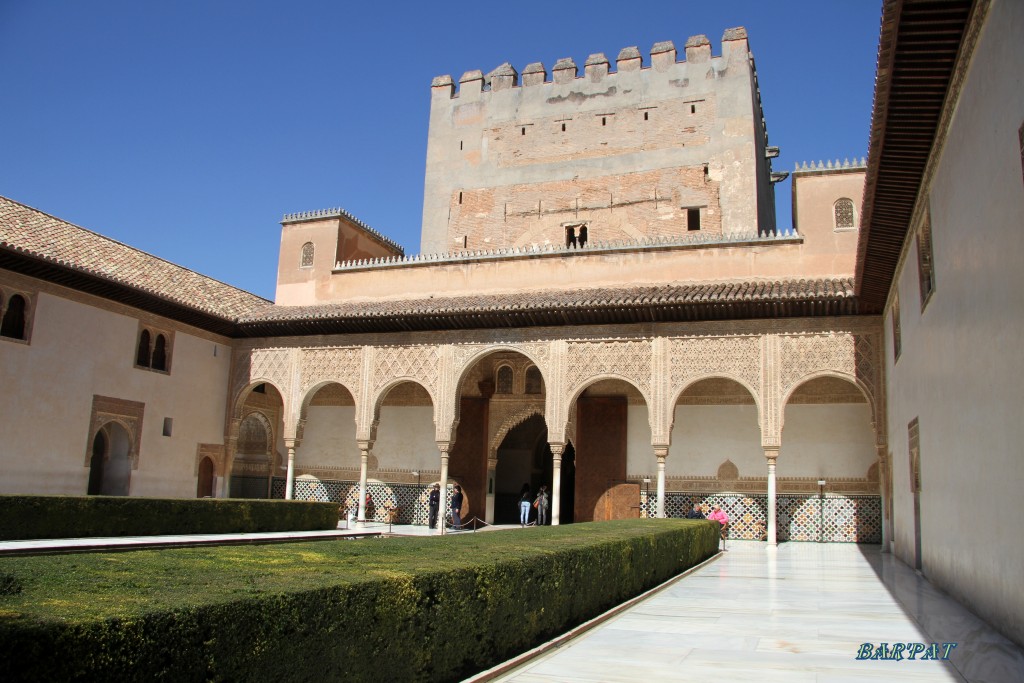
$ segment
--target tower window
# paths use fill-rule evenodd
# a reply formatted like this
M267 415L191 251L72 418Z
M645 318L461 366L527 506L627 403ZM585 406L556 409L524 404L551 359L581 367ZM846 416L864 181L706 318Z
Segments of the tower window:
M644 112L644 117L643 115L644 121L647 121L649 118L649 114L648 112Z
M302 246L300 267L305 268L312 267L314 262L315 248L313 242L307 242Z
M701 217L699 208L687 208L687 231L699 231L701 228Z
M697 113L696 112L696 106L695 104L691 104L691 114Z
M0 325L0 335L11 339L26 340L26 311L27 305L25 297L19 294L13 294L6 302L6 306L3 306L3 297L0 295L0 304L3 308L2 321Z
M499 368L497 372L496 391L497 394L512 394L513 374L512 367L505 365Z
M836 201L834 205L834 224L836 230L852 229L856 227L855 216L855 208L852 200L844 197Z
M524 127L522 127L521 130L521 135L525 136L526 132L526 128Z
M563 123L561 125L561 131L564 132L566 131L566 125L567 124Z
M602 117L602 126L605 126L606 124L606 117Z

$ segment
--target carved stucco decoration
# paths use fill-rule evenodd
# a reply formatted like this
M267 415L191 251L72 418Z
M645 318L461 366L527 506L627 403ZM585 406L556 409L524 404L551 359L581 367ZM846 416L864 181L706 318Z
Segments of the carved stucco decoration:
M517 402L492 402L490 420L493 429L490 434L488 450L488 458L497 459L497 451L510 431L535 415L544 416L544 403L541 401Z
M651 372L652 352L650 342L645 340L633 341L572 342L568 344L566 369L565 394L567 401L576 395L583 386L598 378L619 377L624 378L633 384L640 392L651 409Z
M716 376L728 377L738 381L752 391L755 398L759 397L761 389L761 351L759 337L695 337L670 340L669 361L671 388L668 398L675 398L685 386L700 379Z
M93 444L97 434L107 423L115 423L122 427L128 435L129 449L128 457L133 471L138 469L141 448L142 428L145 409L145 403L116 398L94 395L93 399L89 431L84 462L84 467L90 467L93 453Z
M260 348L256 349L236 351L234 362L234 368L232 382L233 394L236 398L235 416L241 411L242 405L241 396L246 387L263 382L269 383L278 389L287 405L292 387L292 350L284 348Z
M301 390L307 401L311 397L306 395L310 388L317 384L328 381L336 382L344 386L354 397L358 397L360 392L363 353L361 348L347 347L343 348L325 348L303 349L301 355Z
M813 335L785 335L778 338L779 370L778 391L779 429L784 419L784 403L795 388L805 380L818 376L828 375L844 377L858 385L864 392L871 407L876 436L883 431L884 410L881 394L878 390L881 381L878 358L880 346L878 335L874 333L831 332Z
M415 380L426 388L436 406L440 374L441 356L439 346L385 346L376 348L373 369L373 381L374 395L379 398L381 389L399 379L406 380Z

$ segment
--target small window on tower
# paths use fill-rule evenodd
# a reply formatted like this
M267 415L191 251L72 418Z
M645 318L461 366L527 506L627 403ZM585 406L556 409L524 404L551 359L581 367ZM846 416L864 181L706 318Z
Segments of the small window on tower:
M524 127L522 127L521 130L521 135L525 136L526 132L526 128Z
M566 130L566 124L562 122L561 127L562 132L565 132Z
M697 113L696 112L696 106L695 104L691 104L691 114Z
M301 268L308 268L313 266L315 249L313 242L308 242L303 245L301 253Z
M649 120L649 112L644 112L644 117L643 117L645 121Z
M699 208L689 208L687 211L687 231L699 231L701 228L701 217Z

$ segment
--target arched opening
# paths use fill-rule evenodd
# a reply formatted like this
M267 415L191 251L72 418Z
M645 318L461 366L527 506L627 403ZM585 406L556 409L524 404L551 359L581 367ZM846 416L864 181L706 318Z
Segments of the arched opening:
M197 498L211 498L214 494L214 472L215 470L213 461L208 457L204 457L199 464L198 470L197 493Z
M167 367L166 346L167 342L166 337L161 333L156 335L152 357L152 369L162 371L166 371Z
M678 397L674 407L671 445L666 462L666 477L670 484L666 499L667 516L683 518L696 502L706 514L713 505L720 505L730 517L729 538L763 540L767 533L767 467L761 440L758 408L754 396L746 386L730 378L712 377L692 383Z
M150 367L151 359L151 336L149 331L144 329L140 332L137 352L136 365L143 367Z
M340 383L330 382L313 388L304 403L302 415L305 420L302 441L296 452L296 476L294 496L298 499L326 500L342 504L353 481L359 481L360 455L356 435L356 410L354 397L350 390ZM325 471L338 473L332 476L320 476L308 491L301 477L309 471Z
M280 393L272 384L261 383L252 387L242 398L241 414L234 457L232 461L229 485L229 496L239 498L283 498L285 489L283 451L283 400Z
M99 429L93 439L87 494L95 495L125 496L129 495L132 466L131 450L132 442L130 434L122 425L116 422L108 422Z
M466 497L475 503L470 515L480 517L490 523L518 520L518 512L512 518L521 485L528 480L534 492L543 483L551 491L551 453L547 446L547 432L543 417L545 407L544 382L540 371L528 356L512 350L495 350L483 356L468 366L460 380L458 401L459 417L455 441L450 460L450 474L461 482ZM518 434L512 437L518 450L528 441L530 454L522 456L531 463L543 461L543 473L521 481L521 474L497 477L499 467L505 472L501 451L512 430L536 415L528 436ZM506 498L509 487L515 489L511 503Z
M411 520L423 516L420 507L425 499L424 490L427 484L437 480L440 473L440 459L434 422L434 407L432 398L426 388L414 381L402 381L388 389L379 401L377 410L378 422L375 439L368 463L368 491L370 503L367 508L367 517L380 521L387 521L392 514L395 520ZM456 465L451 464L449 474L450 480L458 480ZM403 484L401 480L418 482ZM413 477L412 472L417 472L418 477ZM355 472L358 480L358 465Z
M647 404L639 389L619 378L600 379L585 388L575 401L576 415L573 492L574 501L573 520L580 522L640 517L643 480L631 469L653 457ZM563 473L563 492L567 475Z
M552 454L547 438L547 428L543 415L533 414L508 432L496 450L497 460L494 476L494 524L509 524L518 523L520 519L519 502L524 490L529 493L529 501L533 500L542 485L551 490L552 468ZM529 513L531 522L537 520L537 512L532 507Z
M879 543L881 539L881 502L876 463L877 457L870 404L859 387L851 381L833 376L821 376L804 381L792 391L786 402L780 452L777 467L780 494L777 498L779 540ZM810 486L798 484L809 481Z
M2 322L0 322L0 336L16 339L25 340L26 314L26 301L23 296L16 294L10 297L3 315Z

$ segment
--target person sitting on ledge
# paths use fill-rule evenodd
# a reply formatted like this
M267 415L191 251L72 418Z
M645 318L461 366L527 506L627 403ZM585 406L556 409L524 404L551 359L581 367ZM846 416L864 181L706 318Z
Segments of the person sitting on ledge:
M695 502L692 509L686 514L686 519L705 519L705 516L700 506L700 504Z

